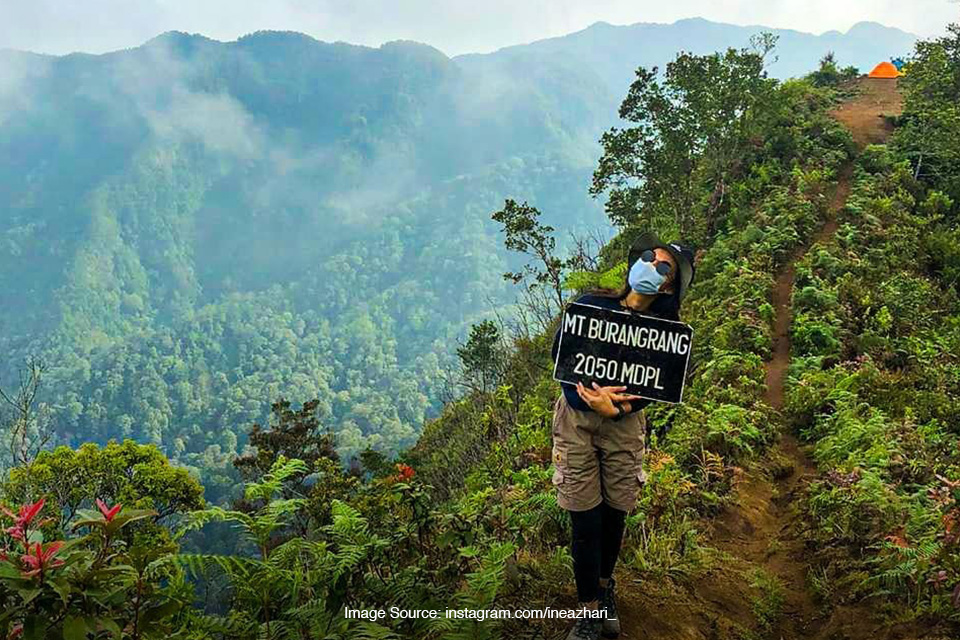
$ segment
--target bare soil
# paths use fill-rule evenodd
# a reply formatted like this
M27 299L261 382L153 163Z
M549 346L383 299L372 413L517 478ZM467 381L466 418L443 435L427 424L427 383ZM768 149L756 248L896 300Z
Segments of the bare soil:
M831 115L846 126L850 131L858 145L862 148L868 144L883 143L894 128L888 117L901 115L902 111L902 98L897 88L899 79L872 78L862 77L849 87L858 93L855 98L845 102L834 110Z

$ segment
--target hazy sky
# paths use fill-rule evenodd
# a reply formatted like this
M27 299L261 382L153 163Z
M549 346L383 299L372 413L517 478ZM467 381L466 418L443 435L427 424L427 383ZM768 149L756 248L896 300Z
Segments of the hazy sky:
M640 22L668 22L695 16L742 25L760 25L819 33L833 29L845 31L857 21L870 20L925 36L940 34L948 22L960 20L960 4L953 0L741 0L721 2L711 0L491 0L219 0L0 0L0 47L60 54L74 51L101 52L135 46L166 30L200 33L218 40L229 40L259 29L297 30L324 41L341 41L377 46L388 40L410 39L428 43L451 55L470 52L487 52L505 46L568 33L602 20L616 25Z

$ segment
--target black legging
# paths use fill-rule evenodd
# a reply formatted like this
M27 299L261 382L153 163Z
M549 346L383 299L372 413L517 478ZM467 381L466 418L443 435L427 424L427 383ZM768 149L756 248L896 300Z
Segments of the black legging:
M603 501L598 506L586 511L579 512L571 511L572 537L572 553L578 598L579 602L590 602L598 598L599 579L611 577L620 549L623 535L626 512L615 509Z

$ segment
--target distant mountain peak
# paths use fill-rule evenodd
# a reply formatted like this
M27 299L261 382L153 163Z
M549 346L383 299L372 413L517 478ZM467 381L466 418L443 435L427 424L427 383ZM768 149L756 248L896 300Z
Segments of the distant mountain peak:
M153 44L179 44L194 41L198 41L215 42L212 39L198 33L191 33L175 30L171 30L162 33L145 42L143 46L149 46Z
M402 39L398 39L385 42L378 48L383 49L390 49L405 50L423 52L428 52L441 55L445 58L448 57L442 51L431 45L414 40Z
M873 21L860 21L851 26L847 31L847 35L854 34L867 34L896 32L900 34L916 37L915 34L910 33L896 27L889 26Z
M319 40L305 33L292 30L258 30L239 37L236 41L281 40L320 42Z
M177 55L189 55L197 50L221 44L217 41L198 33L192 34L180 31L172 30L160 34L149 40L139 47L132 47L132 51L138 49L147 51L152 50L162 50L171 52ZM112 55L119 52L112 52L104 55Z

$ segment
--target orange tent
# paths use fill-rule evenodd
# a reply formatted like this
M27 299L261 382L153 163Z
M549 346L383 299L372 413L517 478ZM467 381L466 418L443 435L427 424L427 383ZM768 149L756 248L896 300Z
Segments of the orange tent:
M895 78L901 75L901 72L897 69L895 65L888 61L884 61L876 65L872 71L867 76L871 78Z

